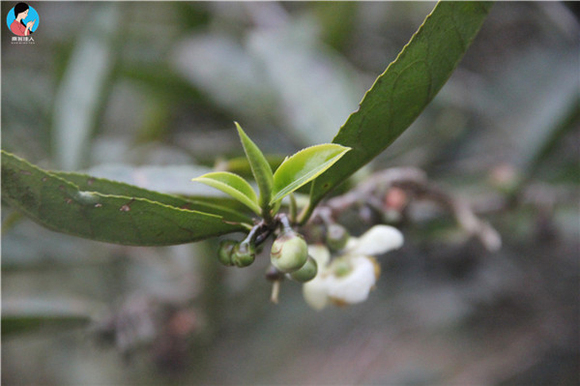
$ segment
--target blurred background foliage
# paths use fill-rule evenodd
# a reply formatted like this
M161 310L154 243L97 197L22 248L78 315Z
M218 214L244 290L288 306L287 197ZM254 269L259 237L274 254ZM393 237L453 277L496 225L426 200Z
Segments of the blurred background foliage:
M576 384L579 380L578 324L579 236L579 29L576 6L549 2L496 3L479 36L446 86L408 131L370 165L369 170L410 165L425 169L433 181L466 200L502 234L503 248L497 253L486 252L477 241L459 237L453 223L428 207L416 205L411 221L397 224L407 236L405 248L380 259L384 274L366 304L314 313L302 300L299 284L284 283L279 306L268 303L270 287L263 277L268 258L242 270L222 268L215 258L215 241L161 248L126 247L87 241L47 231L2 205L2 384L159 384L176 382L191 384ZM32 4L41 18L34 45L12 45L6 29L2 35L2 147L45 168L84 171L171 193L190 194L191 178L242 152L232 122L236 119L263 150L274 155L289 154L305 146L330 141L376 78L392 61L434 6L431 2L344 2L240 3L230 2L176 3L40 2ZM3 18L14 4L2 2Z

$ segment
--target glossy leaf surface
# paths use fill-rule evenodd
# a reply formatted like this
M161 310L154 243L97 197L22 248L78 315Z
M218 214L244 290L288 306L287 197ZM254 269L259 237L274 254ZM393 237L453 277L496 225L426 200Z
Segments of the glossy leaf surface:
M274 196L271 203L275 203L314 179L323 173L333 165L351 149L335 144L321 144L304 149L295 154L283 162L274 174Z
M260 207L266 209L270 201L273 187L273 175L272 170L269 164L261 150L257 146L245 133L238 123L236 121L235 124L253 175L255 180L258 185L260 192Z
M181 206L189 203L190 209L222 215L219 210L224 209L233 214L237 219L243 213L248 212L248 208L229 196L218 190L203 184L191 184L191 178L214 171L210 168L197 165L165 165L161 166L155 165L137 166L126 164L102 164L86 170L81 173L51 172L57 175L70 180L84 190L95 190L112 194L132 195L149 194L161 195L172 200L179 199L182 203L172 206ZM143 193L125 193L116 189L141 189ZM89 178L93 178L91 182L99 187L91 188L84 185ZM165 202L162 198L151 198L156 201ZM244 221L251 222L251 219L244 215ZM218 212L208 209L208 207L216 207ZM228 214L224 218L230 219Z
M446 82L475 37L493 4L489 2L439 2L420 28L384 73L377 78L374 84L364 97L358 110L349 117L332 142L353 148L334 167L315 181L311 191L311 202L305 216L301 220L305 222L316 205L326 194L383 151L415 120Z
M251 218L241 213L230 204L226 202L220 205L220 198L212 196L207 197L185 198L169 194L166 194L132 185L127 183L109 180L109 179L93 177L85 174L58 171L50 173L73 183L78 186L80 190L87 191L95 191L104 194L143 198L171 206L184 209L203 212L221 216L226 220L232 222L243 222L252 223ZM237 201L231 200L231 202L237 203Z
M47 228L60 232L99 241L128 245L155 246L187 243L242 230L244 226L227 222L221 216L187 209L187 206L181 208L162 202L152 200L153 196L146 197L112 194L84 190L74 183L37 167L9 153L2 151L2 199ZM128 194L138 191L129 189Z
M220 190L223 192L228 194L250 208L258 215L261 213L260 207L258 204L258 199L256 194L249 183L238 175L227 172L212 172L196 178L192 179L192 181L202 183Z

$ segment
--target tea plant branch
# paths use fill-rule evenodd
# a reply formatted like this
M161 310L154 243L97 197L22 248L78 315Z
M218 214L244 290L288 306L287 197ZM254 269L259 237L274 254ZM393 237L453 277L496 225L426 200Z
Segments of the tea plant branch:
M423 184L408 180L394 182L393 186L400 188L413 195L418 199L430 200L453 214L459 226L465 230L470 235L477 237L486 249L493 252L501 249L501 237L497 231L487 222L478 218L467 202L461 198L453 196L430 183Z
M245 236L241 241L222 240L217 259L226 266L244 267L253 263L261 245L274 235L270 256L274 285L271 300L277 301L280 281L285 277L301 283L315 292L309 292L307 302L318 309L330 300L341 304L354 304L365 300L378 278L378 270L373 256L398 248L403 244L403 235L395 228L383 225L372 228L359 238L350 236L345 228L334 222L338 213L354 205L381 211L387 198L403 208L406 204L405 197L430 200L452 213L461 227L480 238L489 250L499 247L499 236L489 225L478 218L467 204L430 184L423 173L415 169L398 169L376 176L349 193L332 199L315 209L327 194L382 152L410 126L449 78L478 32L492 5L487 2L440 2L398 56L377 79L361 101L359 109L348 118L331 143L326 143L305 148L286 158L274 169L257 145L248 137L239 124L235 124L257 191L243 177L230 172L216 171L192 179L196 182L206 184L227 194L244 206L224 207L212 201L190 200L84 175L43 170L9 153L2 151L2 195L4 200L49 229L82 237L118 244L152 246L186 243L242 231ZM336 254L330 263L329 253L314 258L304 237L296 231L310 220L322 222L326 246ZM298 215L293 193L311 182L309 202ZM289 195L289 214L280 212L282 202Z

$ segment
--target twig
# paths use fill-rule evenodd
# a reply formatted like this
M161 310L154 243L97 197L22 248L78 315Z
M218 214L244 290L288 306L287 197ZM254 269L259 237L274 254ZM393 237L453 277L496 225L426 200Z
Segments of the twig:
M408 196L418 199L431 201L446 210L452 213L460 227L470 235L476 236L488 251L498 251L501 246L501 238L498 232L488 223L478 218L468 203L461 199L453 196L437 187L428 180L425 172L419 169L411 167L389 168L373 174L356 188L342 195L335 197L320 205L314 212L310 221L314 222L321 221L325 223L331 218L336 218L344 211L352 207L369 207L383 214L387 209L384 204L387 193L393 188L399 188Z

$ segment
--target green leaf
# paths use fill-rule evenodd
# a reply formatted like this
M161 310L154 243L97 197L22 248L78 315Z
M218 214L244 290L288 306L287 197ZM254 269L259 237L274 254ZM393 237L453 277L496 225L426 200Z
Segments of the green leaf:
M272 195L273 183L273 174L269 164L264 155L254 142L248 137L238 123L234 122L238 131L244 150L251 168L252 173L259 188L260 192L260 206L264 211L268 211L268 207Z
M300 222L306 221L319 201L334 188L341 183L383 151L400 135L407 129L444 85L477 34L493 3L489 2L446 2L439 2L410 41L365 95L358 110L349 117L332 142L353 148L350 152L338 162L336 166L315 181L311 189L311 201Z
M260 216L261 212L256 194L249 183L238 175L227 172L212 172L196 178L192 179L192 181L200 182L220 190L230 195L247 206L257 214Z
M144 198L153 201L178 208L203 212L220 216L225 220L231 222L241 222L252 223L252 219L239 211L234 207L216 197L196 197L195 199L185 198L146 189L122 182L107 180L109 179L93 177L85 174L65 172L50 172L78 186L80 190L87 191L95 191L102 194ZM228 197L227 199L239 206L245 210L245 206L241 206L237 201L232 200Z
M172 198L118 184L118 189L126 189L124 194L106 194L95 191L89 177L82 189L74 183L37 167L9 153L2 151L2 199L42 225L52 230L94 240L127 245L155 246L179 244L196 241L246 229L244 225L230 222L218 215L187 209L188 201L181 207L173 206ZM142 197L135 193L140 192L147 197ZM112 186L117 183L103 182Z
M197 165L171 165L157 166L153 165L137 166L126 164L103 164L78 173L51 172L78 185L83 190L95 190L103 193L125 195L160 194L173 200L178 199L182 203L169 205L180 207L185 206L190 209L219 215L230 221L239 221L252 223L252 219L244 214L249 211L247 207L224 193L213 188L202 184L191 184L191 178L214 171L210 168ZM141 188L141 193L126 193L123 189L119 190L121 185L127 187L130 191ZM85 185L89 175L93 177L91 187ZM152 200L165 203L164 199L155 196ZM106 182L103 186L100 182ZM111 183L115 184L114 188Z
M295 191L307 183L313 180L326 171L350 150L350 148L335 144L321 144L304 149L295 154L283 162L274 174L274 196L271 201L271 204L277 202L287 195Z

